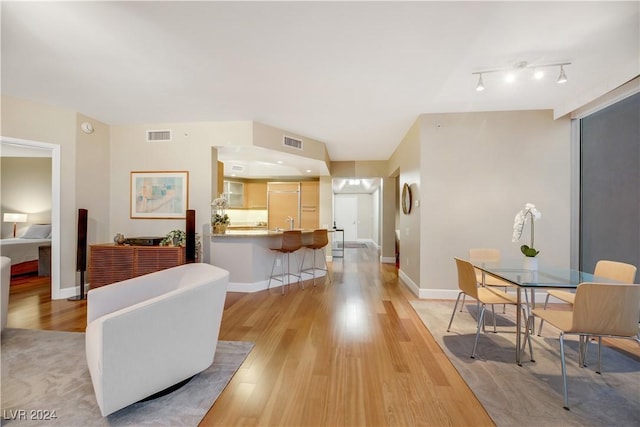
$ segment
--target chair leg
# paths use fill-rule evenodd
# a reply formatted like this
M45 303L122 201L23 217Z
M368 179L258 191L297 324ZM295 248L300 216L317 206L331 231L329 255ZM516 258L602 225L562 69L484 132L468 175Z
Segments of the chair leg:
M596 372L596 373L601 374L602 371L601 366L601 344L602 338L600 335L598 338L598 368Z
M496 320L494 305L492 303L491 307L492 311L493 325L494 329L494 333L497 333Z
M457 307L459 301L461 296L465 295L464 294L463 292L459 292L458 296L455 303L453 311L451 316L450 321L448 325L447 332L449 332Z
M304 284L302 280L301 273L301 266L299 263L297 256L295 252L292 253L296 264L297 270L297 274L293 275L297 277L298 280L297 283L300 284L301 288L304 289ZM291 276L291 273L289 269L289 273Z
M485 304L482 304L482 307L478 321L477 329L473 350L471 356L472 359L475 359L476 350L480 332L481 326L483 323L484 316L485 312Z
M331 275L324 251L324 248L319 249L319 250L323 260L326 271L326 274L329 280L329 283L332 283L332 279Z
M281 282L281 292L283 296L284 294L284 284L285 286L284 277L284 254L282 253L277 253L274 257L271 273L269 279L268 286L267 290L269 290L272 279L275 277L273 274L277 260L280 259L281 263L281 279L274 279L276 280L280 280Z
M540 336L542 331L542 328L544 323L544 319L541 319L538 332L538 336ZM545 302L543 308L544 309L546 310L548 303L550 295L547 293L545 300Z
M316 278L315 274L316 266L315 262L316 260L316 250L314 249L312 249L312 258L313 256L312 267L313 284L314 288L316 285L315 278Z
M460 310L460 312L462 312L465 302L466 294L463 294L462 302Z
M305 271L304 267L304 263L306 258L306 254L308 250L308 249L304 248L302 252L303 252L303 256L301 264L300 274L302 275L302 271ZM313 277L314 281L314 286L315 284L315 274ZM315 270L312 272L315 273Z
M566 365L565 361L564 340L564 334L565 333L561 332L559 337L560 343L561 363L562 373L563 385L564 405L564 409L569 410L568 397L567 382Z
M281 292L283 296L284 294L285 280L285 267L284 252L282 255L282 263L281 261L282 269L282 285ZM288 274L289 270L289 254L287 253L287 279L290 279L289 278ZM287 287L288 285L289 280L287 280Z
M501 313L506 314L506 304L503 304L503 312ZM506 285L503 289L506 294L507 292L507 288Z

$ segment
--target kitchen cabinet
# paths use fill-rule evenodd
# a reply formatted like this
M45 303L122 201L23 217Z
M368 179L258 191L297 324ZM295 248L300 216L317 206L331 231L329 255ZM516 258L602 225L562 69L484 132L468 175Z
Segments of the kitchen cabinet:
M247 182L245 185L245 201L246 199L245 207L251 209L267 209L267 182Z
M213 198L217 198L222 194L224 193L224 163L219 161L217 163L217 183L216 192Z
M314 229L319 228L319 183L316 181L304 181L300 183L300 228Z
M244 183L237 181L232 181L224 180L224 194L227 200L229 208L244 208Z
M270 182L268 185L268 227L271 229L281 228L279 229L288 229L292 226L288 219L293 217L294 221L294 228L299 228L300 214L300 182Z

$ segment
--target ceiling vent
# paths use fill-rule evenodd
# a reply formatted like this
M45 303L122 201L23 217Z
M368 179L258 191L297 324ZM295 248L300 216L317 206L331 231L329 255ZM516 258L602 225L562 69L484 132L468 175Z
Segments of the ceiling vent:
M231 168L231 172L243 172L245 168L241 165L232 165Z
M299 139L294 138L287 136L283 136L283 145L300 150L304 149L303 148L303 141Z
M172 140L171 130L151 130L147 131L147 142L167 142Z

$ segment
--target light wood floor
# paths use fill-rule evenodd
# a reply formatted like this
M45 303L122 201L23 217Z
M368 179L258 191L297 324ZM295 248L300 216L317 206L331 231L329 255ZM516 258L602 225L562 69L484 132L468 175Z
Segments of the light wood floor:
M421 425L444 426L487 426L495 425L410 306L409 301L415 298L399 280L394 266L380 263L375 249L345 249L345 259L333 259L333 281L314 286L307 280L304 290L292 285L284 297L278 290L264 291L252 294L228 293L219 339L251 341L256 345L242 366L202 421L203 426L267 425L278 426L404 426ZM84 331L86 324L86 305L84 301L50 300L48 278L30 278L12 281L8 327L74 331Z

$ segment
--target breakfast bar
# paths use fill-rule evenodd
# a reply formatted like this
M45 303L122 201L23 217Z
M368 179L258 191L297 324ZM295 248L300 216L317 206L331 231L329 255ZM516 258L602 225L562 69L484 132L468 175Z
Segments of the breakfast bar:
M262 229L229 229L223 234L210 234L210 263L230 272L230 280L228 290L234 292L254 292L267 289L275 254L271 249L280 246L283 231L278 231ZM302 229L303 244L310 242L313 230L309 229ZM302 249L297 252L298 262L302 261ZM317 277L325 274L321 271L316 273ZM279 283L272 283L272 287L279 286ZM292 260L292 266L296 264Z

